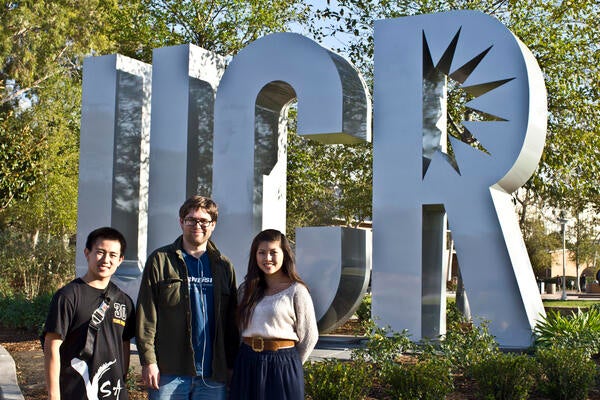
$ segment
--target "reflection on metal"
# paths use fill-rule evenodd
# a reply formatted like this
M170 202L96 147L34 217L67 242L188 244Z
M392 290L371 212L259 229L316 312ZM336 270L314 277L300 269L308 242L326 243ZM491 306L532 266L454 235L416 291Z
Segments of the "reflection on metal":
M150 151L150 183L148 225L148 246L149 252L172 241L182 232L178 223L178 209L185 199L194 194L210 196L212 188L213 121L215 92L226 65L223 57L193 45L180 45L153 50L152 90L153 94Z
M490 321L490 329L503 347L526 347L532 342L531 329L544 310L509 194L526 182L536 168L544 145L546 124L546 94L541 72L531 53L516 37L494 18L472 11L456 11L445 13L377 21L375 27L375 105L373 216L374 233L373 264L373 315L396 330L408 329L416 340L442 330L426 311L441 308L430 303L431 293L422 292L426 286L424 274L429 274L426 254L437 253L443 236L425 232L430 229L441 229L440 215L433 215L438 222L431 223L429 211L443 208L447 213L473 317ZM483 121L462 121L463 126L480 146L449 137L454 164L442 148L427 147L424 135L429 124L424 116L432 112L424 92L427 64L460 84L462 89L475 97L465 105L484 116ZM424 240L437 235L438 240ZM443 288L437 298L443 298ZM406 60L424 60L419 63Z
M80 150L76 271L78 277L86 272L87 264L83 252L87 235L93 230L101 226L113 226L124 234L128 243L125 260L115 275L115 281L131 294L137 293L137 282L146 254L148 181L151 80L151 66L119 55L110 56L87 58L84 63Z
M446 332L446 281L448 265L444 247L446 242L446 227L447 223L445 213L442 207L434 206L423 206L422 212L423 216L422 241L422 252L421 313L422 317L421 326L422 337L436 338Z
M213 197L220 206L219 223L215 231L215 237L222 251L232 259L240 281L245 276L249 246L253 236L262 229L273 228L285 231L285 218L286 136L285 129L288 104L298 98L298 133L326 143L352 143L370 139L370 102L365 85L358 72L345 60L306 38L293 33L281 33L266 36L250 44L233 58L220 82L215 102L215 128L213 174Z
M372 235L370 231L359 229L337 227L317 228L297 228L296 233L297 244L296 251L298 272L307 284L314 302L319 331L325 333L333 330L345 323L355 312L366 292L370 278L371 262Z

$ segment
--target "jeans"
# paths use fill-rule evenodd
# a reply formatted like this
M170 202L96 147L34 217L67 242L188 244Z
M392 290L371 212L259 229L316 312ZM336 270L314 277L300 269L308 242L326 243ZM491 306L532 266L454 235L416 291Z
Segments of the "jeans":
M208 379L201 376L189 376L167 375L160 375L159 390L149 390L149 400L226 400L226 388L225 384Z

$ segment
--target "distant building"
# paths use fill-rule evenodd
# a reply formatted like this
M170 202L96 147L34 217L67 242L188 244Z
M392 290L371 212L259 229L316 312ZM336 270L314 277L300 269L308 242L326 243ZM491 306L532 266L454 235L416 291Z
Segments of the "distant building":
M546 274L545 278L549 278L559 276L563 276L563 254L562 249L558 249L550 252L552 259L551 263L551 267L546 269ZM577 276L576 264L574 260L574 256L573 251L567 250L565 256L566 260L565 264L566 268L566 276ZM588 265L580 265L580 274Z

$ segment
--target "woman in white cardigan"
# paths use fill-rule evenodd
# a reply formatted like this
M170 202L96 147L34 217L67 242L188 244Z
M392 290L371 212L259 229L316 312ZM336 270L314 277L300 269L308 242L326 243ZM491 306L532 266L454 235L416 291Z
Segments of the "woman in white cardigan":
M304 400L304 381L302 365L308 358L318 339L318 332L312 300L306 286L296 272L294 256L288 241L284 234L276 230L269 229L259 233L252 242L249 258L247 274L239 290L238 322L242 333L242 345L235 364L230 393L230 400Z

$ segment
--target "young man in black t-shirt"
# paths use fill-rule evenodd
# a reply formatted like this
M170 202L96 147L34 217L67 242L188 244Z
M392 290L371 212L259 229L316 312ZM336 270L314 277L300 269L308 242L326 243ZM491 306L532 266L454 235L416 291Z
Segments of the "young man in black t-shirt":
M43 332L46 380L49 399L112 399L128 399L126 384L126 376L129 365L129 351L130 339L134 336L135 320L135 313L132 299L109 280L123 260L126 244L124 237L120 232L112 228L104 227L95 230L89 234L84 252L88 265L88 269L85 275L76 279L57 291L52 300ZM94 313L97 331L89 327Z

